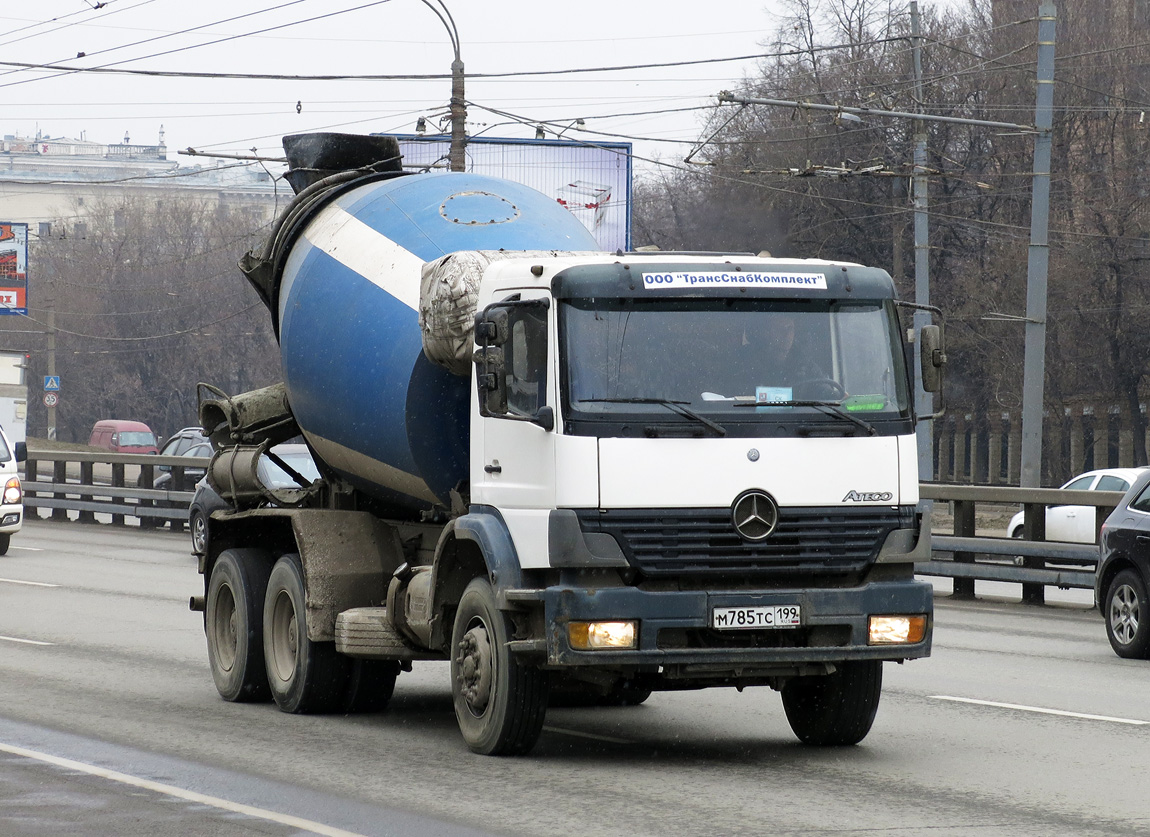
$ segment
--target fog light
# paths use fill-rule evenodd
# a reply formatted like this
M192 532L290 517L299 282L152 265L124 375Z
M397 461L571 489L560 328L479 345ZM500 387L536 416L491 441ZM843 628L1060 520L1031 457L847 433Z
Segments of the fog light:
M924 639L926 631L927 618L924 614L914 616L870 616L868 630L868 645L904 644L917 643Z
M7 504L21 503L22 495L21 484L18 477L12 477L6 482L3 494L3 502Z
M628 649L637 648L637 623L633 621L613 621L609 622L573 622L568 624L568 636L571 647L577 650Z

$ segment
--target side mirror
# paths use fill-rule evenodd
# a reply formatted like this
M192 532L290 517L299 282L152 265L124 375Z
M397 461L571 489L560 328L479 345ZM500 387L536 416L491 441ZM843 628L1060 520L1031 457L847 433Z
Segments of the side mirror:
M500 346L507 342L509 335L509 313L506 307L490 307L476 317L475 334L475 342L484 346L491 345Z
M941 390L943 377L943 370L947 360L943 344L941 328L937 325L927 325L922 328L919 339L920 345L920 357L923 387L928 392L937 392Z
M506 366L504 353L502 349L495 346L487 346L474 352L474 360L476 367L476 380L482 413L486 415L501 415L506 414L508 407L507 401Z
M17 462L23 462L27 460L27 444L23 441L19 441L14 444L15 451L14 449L15 458Z
M546 405L539 408L535 415L530 419L531 423L538 425L548 432L554 430L555 424L555 417L554 410L550 405Z

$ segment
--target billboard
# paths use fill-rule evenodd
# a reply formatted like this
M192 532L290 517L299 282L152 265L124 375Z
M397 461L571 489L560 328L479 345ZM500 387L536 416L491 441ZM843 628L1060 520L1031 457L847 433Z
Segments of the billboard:
M559 139L531 140L469 137L466 148L466 167L469 172L506 179L529 186L551 197L572 211L593 234L604 251L629 250L631 245L631 144L616 142L583 142ZM394 135L399 142L405 169L426 167L431 171L446 171L450 142L449 135Z
M28 224L0 222L0 314L16 314L27 315L27 298Z

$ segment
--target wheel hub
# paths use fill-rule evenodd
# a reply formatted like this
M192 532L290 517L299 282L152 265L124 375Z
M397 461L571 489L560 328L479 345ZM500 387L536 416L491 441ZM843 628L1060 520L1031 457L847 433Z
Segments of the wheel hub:
M1138 630L1140 616L1137 596L1134 590L1127 585L1124 585L1116 591L1111 603L1110 618L1111 624L1115 637L1123 644L1128 644L1134 640Z
M493 674L493 658L487 628L481 624L469 629L460 640L457 650L458 684L460 693L470 710L477 715L481 715L487 707L490 700Z
M212 633L214 641L217 664L222 671L231 671L238 653L239 638L238 615L234 599L228 586L223 586L220 590L213 613Z

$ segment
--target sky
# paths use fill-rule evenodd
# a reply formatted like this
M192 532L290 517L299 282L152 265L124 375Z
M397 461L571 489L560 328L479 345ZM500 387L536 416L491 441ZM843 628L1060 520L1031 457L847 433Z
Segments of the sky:
M178 149L282 155L281 135L319 130L412 133L421 114L434 132L449 100L452 49L448 26L433 13L438 0L139 0L42 0L0 6L0 62L178 72L356 75L444 75L432 80L319 81L210 79L50 72L0 65L0 134L81 138L104 143L156 144L162 124L170 160L189 166L205 161L176 154ZM682 160L701 133L706 108L722 89L732 88L757 65L753 59L610 72L483 78L482 74L584 69L623 65L724 59L766 53L785 15L784 0L579 0L442 0L453 18L467 75L468 134L532 138L540 122L549 136L633 142L639 168L646 159Z

